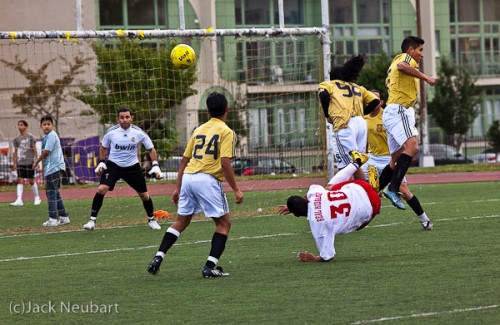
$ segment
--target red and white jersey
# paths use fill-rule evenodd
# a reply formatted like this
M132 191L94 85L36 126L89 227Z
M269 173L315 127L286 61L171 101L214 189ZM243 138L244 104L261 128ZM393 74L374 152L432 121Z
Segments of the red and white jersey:
M327 190L323 187L319 185L311 185L307 194L308 204L308 218L311 230L322 259L329 260L334 257L335 253L334 243L335 235L346 234L362 228L368 224L380 211L380 198L367 182L363 180L354 180L334 185L331 190Z

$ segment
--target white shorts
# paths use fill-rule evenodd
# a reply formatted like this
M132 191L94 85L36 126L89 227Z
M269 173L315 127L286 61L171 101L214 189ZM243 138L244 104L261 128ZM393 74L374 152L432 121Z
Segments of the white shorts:
M367 124L363 117L359 116L351 117L346 128L333 132L333 149L338 168L340 169L345 167L352 162L352 158L349 155L349 151L356 150L362 153L366 152L367 136Z
M179 199L177 212L179 216L189 216L203 212L205 213L205 217L218 218L229 213L229 210L226 196L221 182L211 175L203 173L198 173L194 174L183 174L182 183Z
M362 165L362 169L365 174L365 178L368 182L368 171L367 173L368 166L373 165L378 171L379 175L381 175L382 171L385 167L387 165L388 165L391 159L391 156L387 155L388 156L378 156L372 155L370 152L369 156L369 160L366 163ZM406 177L404 177L402 181L406 183Z
M395 152L403 146L403 145L409 138L418 136L418 131L415 124L415 112L413 107L407 108L401 105L395 104L388 104L384 110L382 118L384 127L386 129L389 148L391 154Z

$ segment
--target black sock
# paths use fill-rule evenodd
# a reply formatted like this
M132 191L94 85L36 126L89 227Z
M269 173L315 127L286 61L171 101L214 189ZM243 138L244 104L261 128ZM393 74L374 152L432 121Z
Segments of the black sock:
M399 189L401 185L401 183L409 167L412 159L412 157L406 154L402 153L397 159L393 175L389 187L389 191L395 192L399 192Z
M212 239L212 244L210 253L209 257L210 256L218 260L221 256L224 250L225 250L225 246L228 236L215 232ZM213 261L207 260L206 265L211 268L215 267L215 263Z
M388 185L391 180L393 173L393 169L389 167L391 166L388 164L387 164L382 171L380 176L379 177L379 189L382 190Z
M407 201L408 205L412 208L416 215L419 216L423 214L424 212L424 211L418 199L414 194L413 197L409 200Z
M179 237L172 233L167 231L166 233L165 233L159 249L161 252L165 253L171 248L178 238Z
M143 201L143 206L147 214L148 218L154 218L153 212L154 212L153 202L152 201L151 197L148 197L150 198L146 201Z
M96 218L100 209L101 208L103 203L104 195L97 193L96 193L93 199L92 203L90 216Z

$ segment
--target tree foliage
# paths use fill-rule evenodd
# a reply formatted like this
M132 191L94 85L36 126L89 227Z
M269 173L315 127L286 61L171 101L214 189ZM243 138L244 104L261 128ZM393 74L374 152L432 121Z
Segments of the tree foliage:
M0 59L5 65L21 74L29 83L22 93L14 93L11 98L13 106L21 109L20 114L38 119L43 116L50 115L54 118L56 131L58 126L58 122L60 118L71 114L74 110L61 107L66 100L68 93L66 90L72 83L78 74L84 73L82 69L89 59L82 56L76 56L71 63L64 56L59 56L60 60L67 64L70 69L66 72L61 72L61 78L56 79L51 82L47 74L47 70L51 64L57 60L56 58L50 60L43 64L36 70L29 68L27 64L27 59L23 60L16 56L14 62L10 62L3 59Z
M480 104L480 99L476 94L475 80L470 73L465 67L456 65L443 57L438 74L438 79L435 86L435 96L428 106L428 111L434 118L436 122L444 131L448 136L454 138L454 145L459 152L464 136L469 130L474 120L480 114L476 104Z
M490 146L494 149L494 152L500 152L500 120L495 120L492 124L488 130L487 135L487 137L489 141Z
M170 57L171 49L175 44L165 48L151 48L132 40L123 40L113 48L102 43L94 43L93 48L98 62L97 67L98 83L93 87L85 86L81 88L81 92L74 97L91 106L92 110L82 112L83 115L98 114L101 118L102 123L116 123L117 110L121 107L129 107L134 115L134 123L143 129L152 139L156 149L162 157L169 157L177 141L174 107L179 104L186 98L197 93L191 86L196 80L195 68L194 64L190 69L181 70L173 66Z
M363 68L359 77L357 83L362 86L369 90L375 89L380 90L381 98L387 102L388 94L387 88L385 84L385 80L387 77L387 71L391 62L391 58L387 54L383 53L377 56L373 56L368 59L367 64Z

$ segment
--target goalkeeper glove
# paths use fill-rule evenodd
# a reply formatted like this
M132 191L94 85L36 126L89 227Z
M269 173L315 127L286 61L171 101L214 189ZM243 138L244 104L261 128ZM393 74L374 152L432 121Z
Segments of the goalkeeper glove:
M157 179L158 179L162 178L162 173L160 169L157 161L156 160L152 162L152 167L148 174Z
M104 170L107 170L107 167L104 160L100 160L99 164L98 165L95 170L96 175L97 174L100 174L104 172Z

